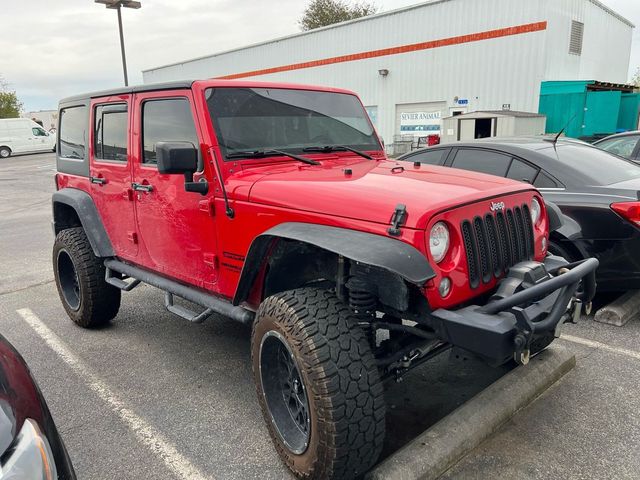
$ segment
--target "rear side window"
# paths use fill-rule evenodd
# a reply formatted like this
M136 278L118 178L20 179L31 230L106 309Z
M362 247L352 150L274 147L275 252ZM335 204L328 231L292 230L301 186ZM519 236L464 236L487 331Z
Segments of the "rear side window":
M453 162L452 167L484 173L504 177L511 162L511 157L503 154L491 151L476 149L460 149L457 153Z
M94 121L94 157L97 159L119 161L127 161L127 135L128 117L126 104L111 104L109 105L100 105L96 107Z
M550 176L545 173L541 171L534 181L534 186L538 188L557 188L558 184Z
M511 179L532 183L538 173L538 169L520 160L514 158L508 171L507 177Z
M436 149L432 150L426 150L417 154L415 154L405 159L414 162L418 162L431 165L440 165L445 152L449 151L445 149Z
M61 109L60 115L59 148L59 156L64 158L73 159L85 159L87 121L87 107L81 106Z
M199 149L199 143L189 102L186 98L173 99L151 100L143 102L142 116L143 128L142 127L143 157L143 163L153 164L157 163L155 144L162 141L171 142L189 142Z

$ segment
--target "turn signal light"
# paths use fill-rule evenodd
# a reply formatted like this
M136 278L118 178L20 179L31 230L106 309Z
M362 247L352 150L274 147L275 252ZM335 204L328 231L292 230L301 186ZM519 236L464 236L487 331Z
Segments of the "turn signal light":
M611 208L618 214L635 225L640 227L640 202L622 202L611 204Z

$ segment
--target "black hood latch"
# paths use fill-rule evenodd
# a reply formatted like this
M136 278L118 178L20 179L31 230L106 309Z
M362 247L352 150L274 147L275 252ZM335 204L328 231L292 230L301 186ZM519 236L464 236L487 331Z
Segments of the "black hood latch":
M395 236L399 236L401 234L400 227L405 223L407 216L407 212L405 204L398 204L395 208L394 212L391 218L391 225L388 231L389 235Z

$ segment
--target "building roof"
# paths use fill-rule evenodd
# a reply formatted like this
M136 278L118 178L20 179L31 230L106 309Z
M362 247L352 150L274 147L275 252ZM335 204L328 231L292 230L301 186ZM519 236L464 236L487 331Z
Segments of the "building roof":
M398 14L413 10L431 6L437 4L459 0L428 0L423 2L379 13L322 27L289 35L247 45L223 51L158 66L145 69L141 72L147 72L164 68L183 64L205 59L212 58L247 49L279 42L290 39L314 34L317 32L344 27L355 23L370 21L379 18ZM635 29L634 24L599 1L597 0L583 0L590 2L622 22Z
M635 29L635 24L634 24L630 21L610 8L608 7L598 0L588 0L592 3L605 11L609 14L631 27Z
M532 118L545 117L545 115L537 113L531 112L518 111L508 110L480 110L462 114L455 116L450 116L445 118L476 117L480 116L477 114L484 114L494 116L509 117L528 118Z
M519 117L523 118L540 117L544 117L545 115L539 113L531 112L518 111L508 110L483 110L478 113L483 113L496 114L506 116Z

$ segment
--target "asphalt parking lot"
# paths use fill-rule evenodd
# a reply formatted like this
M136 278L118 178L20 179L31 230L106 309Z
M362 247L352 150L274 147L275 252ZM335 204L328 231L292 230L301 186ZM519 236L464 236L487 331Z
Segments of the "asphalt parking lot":
M53 236L50 226L50 196L54 188L54 154L16 156L0 162L0 330L24 356L45 395L80 479L131 478L283 479L291 477L276 457L258 408L249 365L249 329L219 316L200 325L189 324L163 310L161 292L145 285L125 295L120 313L110 327L91 331L76 327L65 315L54 285L50 257ZM576 478L639 478L640 462L640 321L636 318L622 328L598 324L586 318L578 326L566 326L566 337L558 342L576 353L577 367L446 473L444 478ZM402 383L392 385L388 393L386 456L451 411L505 372L444 355L408 375Z

